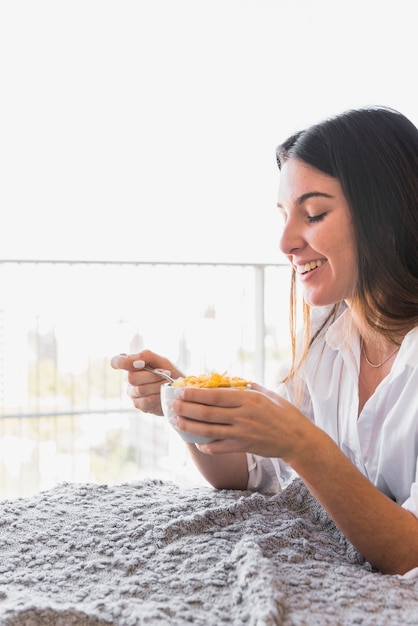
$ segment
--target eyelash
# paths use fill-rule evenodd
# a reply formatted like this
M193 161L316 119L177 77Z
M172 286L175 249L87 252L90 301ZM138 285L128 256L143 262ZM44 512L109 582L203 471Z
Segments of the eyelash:
M310 223L314 223L319 222L325 217L326 213L324 211L324 213L314 216L308 216L308 220Z

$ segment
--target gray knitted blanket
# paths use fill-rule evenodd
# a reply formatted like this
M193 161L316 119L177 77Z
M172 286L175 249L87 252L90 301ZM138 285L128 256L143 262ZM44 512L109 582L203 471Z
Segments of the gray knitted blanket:
M36 496L0 502L0 624L10 626L68 625L91 626L181 625L188 624L207 626L224 624L261 626L274 625L360 625L418 625L418 582L381 575L373 570L344 538L299 480L295 480L282 494L271 496L235 491L217 491L209 487L181 488L170 482L147 480L115 486L64 484Z

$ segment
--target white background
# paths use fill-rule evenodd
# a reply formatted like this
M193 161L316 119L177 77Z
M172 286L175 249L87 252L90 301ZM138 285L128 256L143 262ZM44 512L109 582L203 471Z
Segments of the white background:
M417 124L415 0L167 0L0 0L0 257L4 259L173 260L254 262L282 260L276 248L280 223L275 206L278 182L275 160L275 145L299 128L347 108L378 103L399 109Z

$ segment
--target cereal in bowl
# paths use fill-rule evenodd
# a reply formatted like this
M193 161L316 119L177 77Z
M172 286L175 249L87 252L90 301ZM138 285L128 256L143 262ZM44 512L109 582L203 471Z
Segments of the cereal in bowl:
M251 382L239 377L229 377L226 372L222 374L213 371L210 375L202 374L198 376L179 377L171 386L184 387L189 386L203 388L231 388L246 389L250 384Z

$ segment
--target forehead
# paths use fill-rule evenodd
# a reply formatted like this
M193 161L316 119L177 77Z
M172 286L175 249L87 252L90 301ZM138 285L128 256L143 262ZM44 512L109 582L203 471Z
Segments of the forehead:
M322 195L339 198L343 196L341 186L338 180L303 162L294 158L290 158L282 167L280 175L278 201L278 205L282 207L303 201L304 197Z

